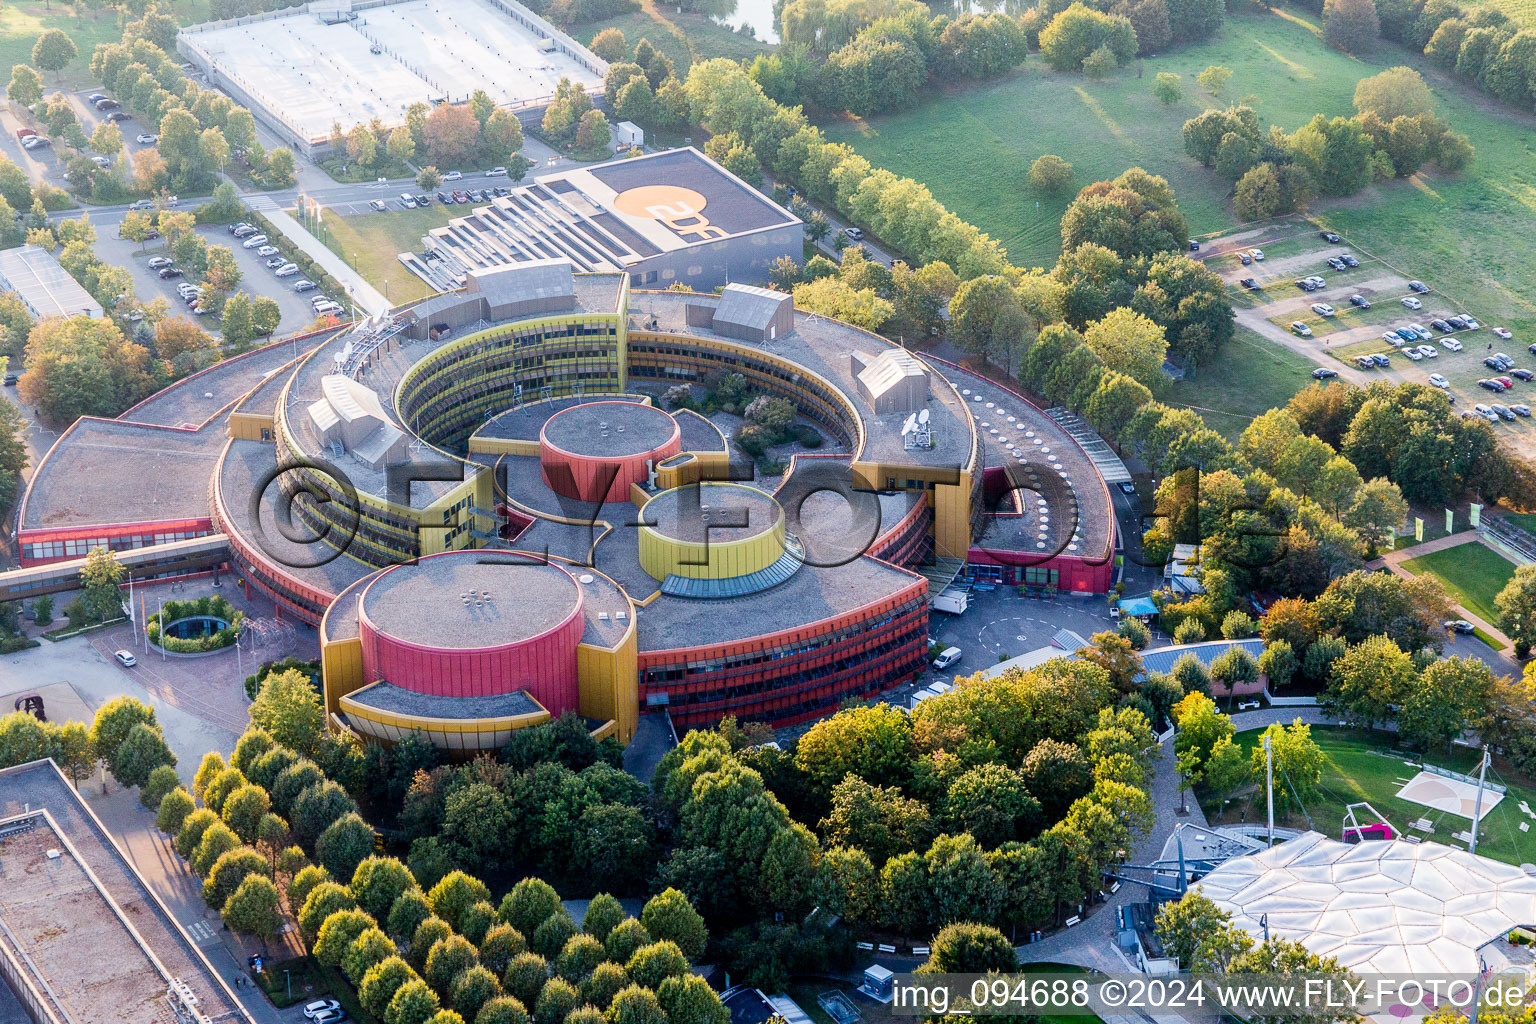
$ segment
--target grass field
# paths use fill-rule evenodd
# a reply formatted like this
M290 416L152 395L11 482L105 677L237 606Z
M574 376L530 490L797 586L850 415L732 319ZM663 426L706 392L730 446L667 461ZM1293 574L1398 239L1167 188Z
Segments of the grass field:
M425 297L431 290L395 258L400 251L419 250L421 237L432 228L444 225L455 215L456 211L434 204L424 209L402 210L348 217L329 217L324 220L323 241L336 253L349 261L367 281L382 290L391 302L397 303Z
M109 7L92 12L83 5L73 5L56 1L50 4L41 2L0 4L0 67L11 67L19 63L31 63L31 52L38 36L48 28L62 28L76 45L78 56L57 75L44 73L45 96L60 87L74 89L96 84L89 76L88 64L95 47L100 43L120 41L122 37L117 12ZM163 7L164 11L185 25L208 20L208 0L187 0Z
M1168 386L1159 398L1171 405L1191 408L1200 413L1210 427L1235 440L1252 418L1272 408L1285 405L1296 392L1311 382L1310 373L1315 364L1287 349L1268 343L1252 332L1240 327L1233 341L1207 363L1198 366L1195 378Z
M1494 606L1495 597L1511 579L1515 568L1514 564L1492 549L1480 543L1469 543L1423 555L1403 562L1403 567L1416 575L1427 573L1440 580L1451 597L1472 613L1487 621L1497 623L1497 612Z
M1290 10L1266 16L1230 16L1217 40L1140 62L1101 82L1049 71L1037 57L1004 81L944 94L909 112L865 121L848 120L829 126L828 135L852 145L876 164L923 181L942 202L1004 243L1016 264L1049 267L1059 254L1059 218L1071 195L1037 195L1027 184L1028 165L1041 154L1054 153L1073 163L1077 187L1139 165L1170 180L1195 235L1211 234L1233 227L1228 183L1183 155L1182 122L1207 107L1255 95L1260 119L1292 131L1316 113L1348 115L1356 82L1390 64L1425 65L1421 56L1384 44L1365 61L1323 47L1312 15ZM1473 142L1478 154L1473 172L1452 180L1425 174L1375 187L1351 198L1314 205L1313 215L1392 267L1407 268L1453 299L1515 328L1536 325L1536 301L1516 284L1536 277L1536 248L1498 241L1528 237L1536 228L1536 165L1527 146L1536 118L1499 104L1440 74L1424 68L1444 116ZM1232 67L1235 76L1219 102L1197 88L1194 77L1210 63ZM1183 101L1164 108L1149 93L1153 76L1165 70L1184 76Z
M1395 798L1404 783L1418 772L1419 755L1393 749L1396 737L1386 733L1313 726L1311 735L1327 756L1318 798L1307 807L1308 816L1298 813L1282 814L1277 806L1277 824L1298 828L1313 828L1331 838L1339 839L1345 805L1366 800L1400 830L1406 830L1408 823L1424 816L1436 825L1432 840L1458 846L1450 836L1470 827L1470 819ZM1477 853L1513 864L1536 861L1536 831L1521 833L1517 826L1526 819L1517 807L1521 801L1536 802L1536 789L1497 761L1488 778L1509 788L1502 801L1482 818ZM1231 800L1219 821L1209 799L1204 808L1213 823L1237 821L1245 809L1248 823L1265 821L1264 793L1261 785ZM1466 773L1476 773L1476 752L1458 747L1450 753L1438 752L1425 759L1434 765ZM1235 739L1247 753L1259 743L1260 731L1241 732ZM1284 781L1276 778L1277 792Z
M617 18L575 27L570 34L584 44L589 44L594 36L604 28L615 27L622 31L631 50L644 37L671 59L679 78L683 78L693 61L721 57L737 60L750 58L769 49L768 45L732 31L700 15L679 13L676 8L641 0L641 10Z

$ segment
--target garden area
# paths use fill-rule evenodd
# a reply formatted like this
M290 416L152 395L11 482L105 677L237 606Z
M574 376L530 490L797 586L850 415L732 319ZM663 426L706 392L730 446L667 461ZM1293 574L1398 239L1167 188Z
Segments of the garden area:
M194 600L166 602L146 619L146 632L150 643L170 653L185 654L209 653L232 646L239 635L244 615L221 596L205 596Z
M379 288L390 302L397 304L417 300L431 294L432 289L403 266L396 257L399 252L419 250L422 237L433 228L445 225L457 214L459 207L445 207L435 203L425 208L374 213L347 217L329 216L324 218L317 233L327 247L347 261L371 284Z
M1403 568L1417 575L1426 573L1438 579L1452 598L1475 615L1489 622L1496 623L1498 615L1494 602L1497 595L1512 578L1516 566L1502 555L1481 543L1473 542L1415 557L1402 563Z
M1471 819L1396 797L1397 792L1420 771L1420 755L1393 747L1397 737L1388 733L1353 729L1313 726L1311 736L1325 755L1317 796L1300 811L1283 791L1286 781L1279 772L1275 780L1276 825L1314 830L1338 840L1346 804L1368 801L1401 833L1418 818L1429 818L1436 830L1423 838L1455 846L1452 834L1470 829ZM1496 759L1487 779L1509 789L1500 802L1482 818L1477 853L1513 864L1536 861L1536 832L1521 832L1519 825L1531 823L1518 806L1523 802L1536 807L1536 786ZM1263 779L1232 796L1222 814L1211 799L1202 795L1202 806L1211 824L1263 823L1266 817ZM1441 751L1423 760L1435 766L1473 775L1477 774L1477 751L1458 747L1448 753ZM1238 733L1233 739L1247 758L1260 743L1260 730Z

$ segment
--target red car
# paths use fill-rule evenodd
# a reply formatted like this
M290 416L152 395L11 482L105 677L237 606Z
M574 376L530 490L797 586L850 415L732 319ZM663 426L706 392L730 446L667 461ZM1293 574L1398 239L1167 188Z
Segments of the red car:
M31 136L36 136L37 132L29 128L21 128L16 131L17 140L21 140Z
M1498 376L1496 377L1492 378L1500 383L1507 389L1513 387L1513 380L1507 376Z

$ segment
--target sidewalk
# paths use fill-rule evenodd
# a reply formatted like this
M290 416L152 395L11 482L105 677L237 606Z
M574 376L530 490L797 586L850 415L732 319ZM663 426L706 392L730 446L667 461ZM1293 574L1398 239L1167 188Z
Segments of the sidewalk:
M341 284L353 301L371 316L379 315L391 308L388 300L339 256L334 253L287 213L280 210L269 210L262 213L269 222Z
M1369 563L1367 567L1384 567L1403 578L1414 578L1414 574L1404 568L1401 563L1420 556L1470 543L1482 543L1492 550L1496 550L1482 540L1481 534L1476 531L1465 531L1416 545L1407 549L1388 552L1379 559ZM1513 648L1514 642L1495 626L1475 615L1460 605L1455 605L1458 615L1509 648Z

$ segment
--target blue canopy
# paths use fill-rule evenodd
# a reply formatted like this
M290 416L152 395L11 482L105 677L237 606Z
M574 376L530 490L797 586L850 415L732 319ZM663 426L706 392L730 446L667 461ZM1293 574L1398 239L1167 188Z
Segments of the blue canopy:
M1159 610L1150 598L1144 597L1125 599L1118 604L1122 614L1138 617L1156 615Z

